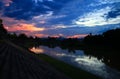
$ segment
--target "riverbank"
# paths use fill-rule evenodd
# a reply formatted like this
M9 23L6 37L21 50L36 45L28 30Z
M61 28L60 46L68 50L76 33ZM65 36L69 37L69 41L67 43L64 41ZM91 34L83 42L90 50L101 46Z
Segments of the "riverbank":
M63 74L58 71L53 67L46 62L45 62L42 60L41 60L34 56L35 55L31 53L27 50L19 46L14 44L11 42L7 40L1 40L0 43L0 79L70 79L70 78Z
M90 73L85 71L73 66L58 60L44 54L39 54L35 55L37 56L41 59L48 63L59 71L70 77L72 79L101 79L101 78Z
M7 41L5 42L9 43L10 46L7 47L13 46L12 47L12 51L15 52L13 48L18 49L18 51L21 51L21 52L19 52L21 56L21 54L21 53L24 55L22 55L25 59L26 57L28 60L27 61L26 65L28 62L30 63L28 64L33 63L31 61L34 61L30 59L27 58L29 58L28 54L29 56L29 53L33 58L31 59L37 58L38 59L39 57L40 62L36 62L35 65L42 65L42 68L44 65L46 69L47 66L47 70L51 69L51 67L56 68L54 69L58 71L63 74L64 74L72 79L102 79L94 75L82 70L72 66L61 61L55 59L44 54L40 54L35 57L36 55L37 54L33 54L33 51L32 53L29 51L28 51L24 48L18 46L12 43L12 42ZM54 73L54 71L52 70L49 72ZM24 68L26 67L22 64L22 65ZM17 56L19 56L19 54L17 53ZM33 67L35 66L33 66L32 69L35 69ZM22 61L20 60L20 62L24 62ZM8 51L10 52L11 49ZM31 55L35 55L35 56L33 56ZM19 57L18 57L18 58L22 59ZM28 61L29 60L30 60L30 62ZM47 63L49 64L44 64ZM47 77L47 72L46 75ZM3 42L2 40L1 42ZM16 62L18 62L17 60ZM28 69L27 67L26 69ZM30 67L29 69L31 69ZM28 71L27 73L29 73ZM50 77L49 79L51 79ZM36 67L35 68L36 70Z

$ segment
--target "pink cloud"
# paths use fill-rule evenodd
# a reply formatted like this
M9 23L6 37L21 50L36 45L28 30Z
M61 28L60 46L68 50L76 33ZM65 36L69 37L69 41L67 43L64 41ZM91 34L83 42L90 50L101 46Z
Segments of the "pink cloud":
M42 34L35 34L32 36L43 37L48 37L50 35Z
M10 6L10 3L12 3L12 0L2 0L2 2L3 2L5 6Z
M40 31L44 31L46 29L44 28L37 27L32 24L17 24L19 25L15 25L10 27L5 27L9 30L7 31L27 31L31 32Z
M88 35L89 34L77 34L79 35L67 36L67 38L82 38Z

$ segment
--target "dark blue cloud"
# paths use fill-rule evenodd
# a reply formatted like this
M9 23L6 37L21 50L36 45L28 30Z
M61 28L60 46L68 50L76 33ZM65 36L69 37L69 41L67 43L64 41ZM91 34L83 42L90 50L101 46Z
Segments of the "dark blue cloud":
M53 0L53 1L62 3L66 3L70 1L74 1L72 0Z
M11 17L17 19L21 19L28 20L35 16L42 14L47 14L49 10L50 11L53 11L54 13L59 11L65 4L66 3L70 1L62 0L58 0L60 1L55 0L53 1L43 0L43 2L39 1L36 3L37 2L33 2L33 0L12 0L12 4L11 2L10 6L4 6L4 15L3 16ZM0 3L0 5L1 4L3 3ZM1 5L0 6L1 9Z
M4 14L4 16L11 17L18 19L23 19L27 20L31 18L36 15L41 14L39 13L44 13L48 10L46 9L42 6L42 3L39 3L39 6L36 6L35 2L34 4L32 0L13 0L12 4L8 7L5 7Z
M3 4L4 3L0 2L0 11L2 8Z
M115 18L120 15L120 9L117 9L117 10L109 12L107 16L107 18Z
M117 18L115 17L120 16L120 3L115 3L111 4L114 5L113 10L111 10L108 14L106 18L108 19L111 18Z
M61 0L59 1L55 1L51 2L53 1L47 1L47 0L43 2L43 4L49 7L53 10L59 10L64 4L65 3L61 2ZM62 0L63 1L65 0ZM67 1L65 1L65 2L66 2Z

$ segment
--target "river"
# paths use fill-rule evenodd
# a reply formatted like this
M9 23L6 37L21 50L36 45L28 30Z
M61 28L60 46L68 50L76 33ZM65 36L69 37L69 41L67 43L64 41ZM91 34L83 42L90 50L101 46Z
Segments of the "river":
M45 46L40 46L36 48L34 47L30 49L30 50L36 53L36 54L40 54L43 53L47 55L57 59L65 62L79 68L89 72L98 76L102 77L104 79L120 79L120 71L116 68L114 68L114 66L109 66L109 64L113 64L114 65L113 62L112 58L111 60L110 57L115 57L112 55L113 56L109 55L107 60L104 54L104 56L100 54L101 55L96 56L96 54L94 54L98 52L95 51L95 53L92 54L94 55L90 55L90 53L84 50L74 50L62 49L59 47L54 48L50 48ZM117 64L119 64L118 62L117 60ZM109 52L104 52L107 53Z

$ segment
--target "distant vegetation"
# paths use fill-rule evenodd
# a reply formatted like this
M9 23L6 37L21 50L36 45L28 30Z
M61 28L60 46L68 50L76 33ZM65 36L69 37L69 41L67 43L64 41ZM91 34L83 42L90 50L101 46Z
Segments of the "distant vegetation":
M1 18L0 20L0 38L4 38L8 39L17 44L21 46L29 48L29 47L42 45L47 46L53 48L57 46L61 47L63 49L70 49L70 51L76 49L83 49L91 47L106 48L118 49L120 48L119 44L120 46L120 31L119 27L118 29L109 30L100 35L93 35L90 33L89 35L82 39L78 38L65 38L61 37L57 38L53 37L44 38L40 38L36 37L34 38L31 36L29 37L24 34L16 35L15 33L11 34L7 32L7 31L3 26Z
M30 47L43 45L45 46L49 46L47 47L53 48L58 46L62 48L63 49L68 49L72 50L76 49L80 49L93 48L91 47L98 49L109 49L111 48L116 50L117 48L119 51L120 45L119 47L120 43L120 29L112 29L114 30L109 30L100 35L94 35L90 34L84 38L83 39L77 38L65 38L61 37L57 38L53 37L44 38L40 38L36 37L34 39L31 35L31 37L28 37L24 34L16 35L15 33L13 34L8 34L8 38L15 43L19 44L17 45L22 45L28 48Z
M100 35L89 35L84 38L84 43L87 45L94 46L105 47L115 49L119 49L120 47L120 29L119 28L117 29L109 30Z

